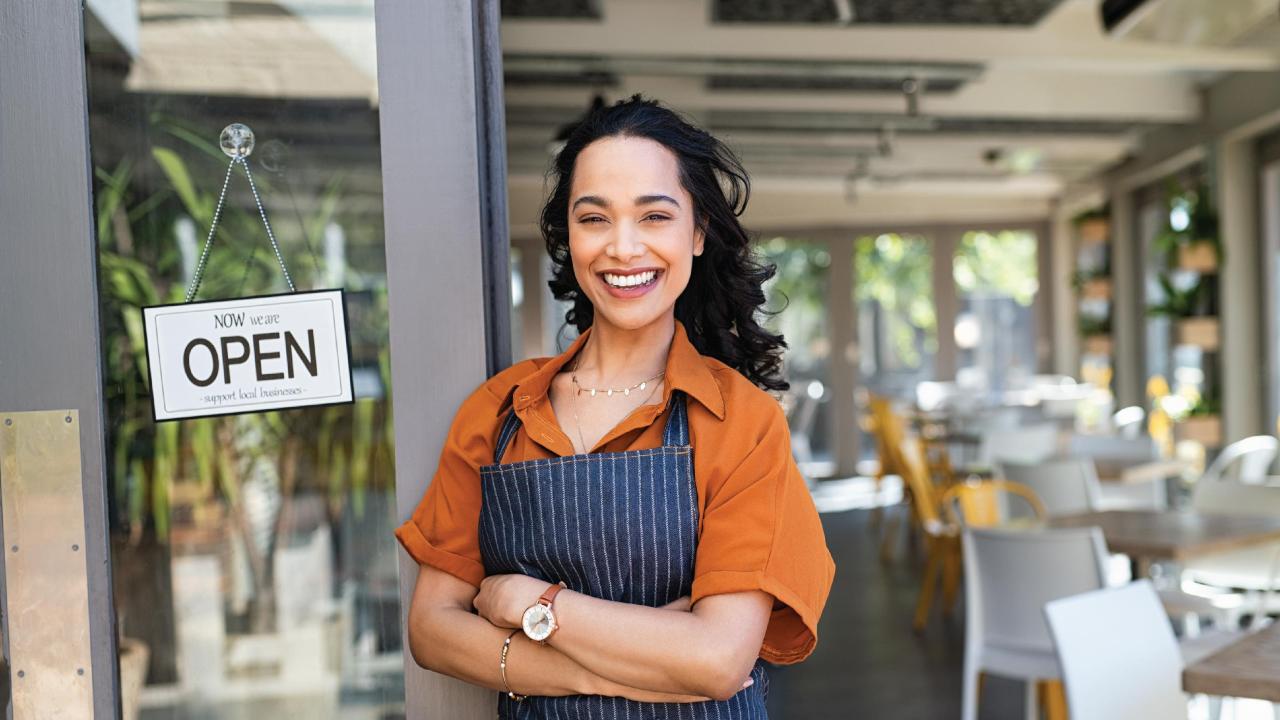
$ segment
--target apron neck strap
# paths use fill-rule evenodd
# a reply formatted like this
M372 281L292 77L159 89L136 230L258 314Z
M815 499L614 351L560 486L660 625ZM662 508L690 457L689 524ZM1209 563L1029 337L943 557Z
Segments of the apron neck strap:
M669 412L663 434L663 447L680 447L689 445L689 430L685 395L682 391L674 390L671 395L670 403L668 407ZM494 464L500 464L507 448L520 426L521 422L513 406L508 412L501 426L494 454Z
M674 390L671 395L668 418L663 433L663 447L684 446L689 445L689 434L687 412L687 405L682 391Z

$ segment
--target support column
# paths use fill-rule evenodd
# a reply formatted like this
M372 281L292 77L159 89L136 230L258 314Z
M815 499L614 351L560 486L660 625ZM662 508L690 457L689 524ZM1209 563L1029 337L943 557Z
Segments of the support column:
M954 279L954 258L963 230L947 226L928 231L932 249L933 269L933 289L936 314L938 347L935 366L935 378L943 381L955 379L958 367L958 353L955 341L954 329L960 306Z
M539 357L544 356L544 339L545 333L543 323L545 312L544 306L549 295L543 275L543 267L546 262L546 252L539 241L521 241L519 245L521 252L521 265L520 270L523 287L523 299L520 311L522 332L522 347L514 349L522 355L519 359Z
M1139 252L1133 192L1121 187L1114 187L1109 194L1111 201L1111 237L1113 292L1112 333L1114 352L1114 382L1117 407L1132 405L1145 405L1145 380L1142 376L1144 346L1143 335L1144 300L1142 271Z
M1076 377L1080 369L1080 354L1078 324L1078 308L1076 295L1071 286L1071 276L1075 269L1076 257L1075 239L1070 219L1060 205L1056 204L1047 227L1049 238L1048 247L1049 263L1048 276L1041 288L1051 302L1048 316L1052 342L1052 369L1054 373Z
M855 475L859 452L859 436L857 424L857 410L854 398L856 386L856 319L853 302L853 278L854 242L852 234L841 234L827 239L826 245L831 261L828 273L828 328L830 347L828 379L833 395L831 403L830 445L833 449L837 478Z
M425 493L456 409L470 392L510 362L509 244L505 212L504 132L501 117L501 56L497 41L498 0L380 0L375 4L391 356L396 398L395 415L398 519L407 520ZM405 716L423 720L482 720L494 717L496 692L418 667L409 652L405 632ZM402 620L407 618L419 568L406 552L398 553Z
M81 640L87 633L88 657L61 657L61 663L38 663L31 668L11 667L12 710L29 717L116 718L120 712L116 628L107 522L99 308L88 133L82 3L38 0L6 0L0 3L0 152L0 312L0 410L12 423L9 430L38 426L16 412L58 410L73 431L65 443L55 443L54 433L26 432L18 449L44 463L58 460L82 494L84 547L68 550L78 555L83 571L79 578L60 573L54 565L41 565L24 583L40 583L59 596L49 600L51 610L66 609L69 599L56 592L62 583L79 582L87 595L87 614L74 626L57 629L22 627L24 638L50 631ZM5 606L3 612L6 658L20 624L57 622L68 616ZM16 552L44 552L51 536L31 522L14 524L7 539L26 530L24 539L5 543L0 559ZM91 707L78 701L77 684L91 684ZM6 468L18 471L6 491L23 481L21 463ZM16 588L0 588L6 603ZM50 492L52 477L37 490ZM73 469L71 453L80 454ZM68 523L82 522L67 514ZM37 491L30 499L43 501ZM67 500L65 492L53 500Z
M1260 339L1265 336L1261 311L1263 259L1260 254L1262 243L1258 226L1257 166L1252 139L1222 140L1216 156L1218 185L1216 202L1220 217L1220 228L1224 257L1220 272L1220 327L1222 335L1220 346L1224 441L1228 443L1250 435L1268 433L1265 415L1265 367Z

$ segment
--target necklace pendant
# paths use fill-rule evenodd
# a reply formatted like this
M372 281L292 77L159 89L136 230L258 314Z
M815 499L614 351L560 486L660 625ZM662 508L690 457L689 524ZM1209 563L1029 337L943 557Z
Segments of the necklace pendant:
M643 391L646 387L646 382L641 382L639 386L639 390Z
M613 389L611 387L609 390L608 388L607 395L609 397L611 397L613 393Z
M594 388L593 387L590 391L591 396L594 397L596 396L596 389Z
M630 389L628 388L627 388L623 390L624 397L625 396L629 396Z

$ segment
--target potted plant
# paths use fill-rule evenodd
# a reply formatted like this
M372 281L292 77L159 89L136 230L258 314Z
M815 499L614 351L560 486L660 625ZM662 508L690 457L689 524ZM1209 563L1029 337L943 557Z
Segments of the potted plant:
M1111 279L1106 268L1098 268L1091 270L1078 270L1072 275L1071 282L1073 288L1079 293L1082 298L1098 300L1109 300L1111 296Z
M1109 210L1104 207L1080 213L1073 219L1080 241L1086 243L1100 243L1107 242L1109 238Z
M1221 262L1222 254L1219 227L1219 216L1210 201L1208 188L1202 184L1193 190L1182 192L1175 188L1171 190L1169 199L1170 211L1165 229L1156 241L1156 248L1169 256L1175 268L1204 274L1216 273Z
M1222 443L1221 408L1216 396L1206 393L1195 402L1176 426L1179 439L1197 442L1207 447L1219 447Z
M1181 286L1176 282L1172 273L1165 271L1158 275L1157 279L1165 298L1160 302L1147 307L1147 314L1153 316L1166 316L1173 320L1175 327L1175 339L1178 344L1197 346L1207 351L1215 351L1220 344L1219 322L1214 313L1216 296L1206 278L1200 277Z
M1080 333L1083 338L1083 348L1086 355L1110 356L1112 352L1111 327L1110 317L1099 317L1087 315L1081 315L1078 320Z

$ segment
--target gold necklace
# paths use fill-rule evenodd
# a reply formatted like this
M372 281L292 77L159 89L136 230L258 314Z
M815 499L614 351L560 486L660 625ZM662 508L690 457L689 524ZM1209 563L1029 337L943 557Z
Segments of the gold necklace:
M589 453L590 449L586 444L581 429L576 400L577 395L582 391L576 380L576 372L581 356L574 358L571 374L571 380L577 389L570 396L571 406L575 427L583 453ZM623 395L629 396L629 389L644 389L649 381L662 377L663 373L659 374L628 389ZM640 405L646 404L657 391L659 384L655 383L652 389ZM595 396L595 389L592 389L591 394Z
M594 398L598 392L610 397L616 392L629 397L630 391L635 390L642 391L646 389L648 383L662 377L666 371L661 372L634 385L620 389L606 388L584 388L577 381L575 367L575 372L571 374L571 381L575 388L575 395L587 392Z

